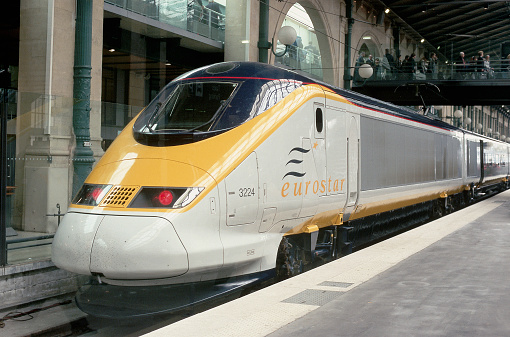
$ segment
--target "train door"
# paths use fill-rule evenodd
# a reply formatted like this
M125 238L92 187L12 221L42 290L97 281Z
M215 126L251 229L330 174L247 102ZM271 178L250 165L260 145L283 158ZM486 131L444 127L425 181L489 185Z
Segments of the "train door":
M343 195L342 198L336 201L342 206L345 204L346 182L347 163L346 158L347 149L346 146L346 111L343 109L339 109L328 106L326 120L327 120L326 127L327 131L326 144L327 172L328 182L328 195L334 196Z
M254 151L225 179L226 195L226 214L227 218L226 221L227 226L248 225L253 224L257 218L259 203L259 193L258 170L257 157Z
M314 138L312 144L313 156L315 164L317 175L319 182L326 180L326 155L325 136L326 132L325 121L325 108L324 104L320 103L314 103L314 121L315 119ZM324 193L320 192L319 195L325 195L326 193L324 190ZM319 189L322 190L322 187Z
M318 201L319 196L324 195L325 191L321 186L321 181L325 180L326 172L325 141L325 107L323 103L319 102L314 102L312 107L313 121L314 126L310 138L302 138L303 158L303 170L306 174L301 181L298 190L298 194L302 197L301 206L299 217L304 217L313 215L316 213L319 202Z
M235 266L241 263L245 263L245 272L249 273L258 271L260 267L260 259L262 255L265 238L259 232L259 227L260 223L259 214L260 191L259 186L258 160L256 152L253 152L241 163L225 178L224 182L226 197L225 214L221 216L226 217L225 221L220 226L220 235L224 250L224 267L230 267ZM270 215L266 214L263 216L267 217Z
M348 136L347 139L347 198L344 213L344 221L348 219L350 215L355 209L358 203L359 198L360 184L359 178L360 176L360 167L359 163L360 151L359 122L359 116L354 114L347 114L347 128L346 132Z

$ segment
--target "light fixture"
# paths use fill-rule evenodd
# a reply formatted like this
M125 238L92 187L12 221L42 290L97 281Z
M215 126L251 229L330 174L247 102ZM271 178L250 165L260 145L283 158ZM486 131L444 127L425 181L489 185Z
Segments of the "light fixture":
M420 42L423 43L424 43L425 39L423 37Z
M458 118L462 118L463 114L464 113L460 110L456 110L455 112L454 110L454 117Z
M362 39L367 40L371 40L371 36L363 36Z
M115 50L116 49L113 48L109 49L109 52L115 52Z
M385 12L387 15L390 11L390 9L388 8L386 8Z
M287 53L289 46L290 46L295 42L297 37L297 33L295 29L293 27L289 26L284 26L282 27L281 27L277 35L278 35L278 39L281 43L285 45L285 50L281 53L276 53L273 48L274 46L274 38L272 39L271 50L274 55L278 57L281 57Z
M483 129L483 125L480 123L479 122L476 126L476 129L480 131L481 130Z
M370 65L365 63L359 67L359 74L362 78L366 79L370 78L373 74L373 69Z
M467 117L465 120L466 125L472 124L470 123L472 122L471 118Z
M244 44L249 44L250 42L250 40L242 40L241 43Z

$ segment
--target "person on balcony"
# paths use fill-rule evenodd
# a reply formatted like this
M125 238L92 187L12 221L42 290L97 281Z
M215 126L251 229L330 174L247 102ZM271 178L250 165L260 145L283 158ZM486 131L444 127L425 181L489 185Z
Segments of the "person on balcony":
M488 54L487 53L484 57L484 71L486 74L486 78L489 79L494 79L494 69L491 67L490 62L490 55Z
M429 66L428 68L429 72L427 75L428 78L430 76L431 79L438 79L438 63L437 65L438 59L436 53L432 52L430 55Z
M362 82L363 80L359 74L359 67L365 63L365 52L360 52L360 53L355 65L354 77L354 81L357 82Z
M456 78L462 80L466 78L466 74L468 70L468 63L466 59L465 58L465 54L464 52L460 52L455 64L456 64L455 68L456 72Z
M388 62L390 67L390 70L391 71L387 72L387 78L393 79L394 76L397 72L397 66L394 58L390 51L390 49L385 49L385 58L386 58Z
M477 76L475 76L479 79L482 78L486 78L485 68L484 61L484 52L479 50L478 55L476 62L476 68Z

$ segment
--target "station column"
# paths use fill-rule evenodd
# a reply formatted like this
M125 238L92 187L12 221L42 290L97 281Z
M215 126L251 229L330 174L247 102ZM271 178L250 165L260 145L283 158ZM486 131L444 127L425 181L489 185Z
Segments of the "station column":
M73 123L73 128L75 133L76 143L74 151L73 163L74 169L72 195L76 195L81 186L92 169L94 158L90 138L90 100L91 72L92 28L92 0L77 0L76 7L75 49L74 58Z
M257 47L258 35L258 19L259 1L248 0L244 1L231 0L227 0L226 5L226 16L228 19L225 24L225 44L224 57L225 61L258 61L258 51Z
M16 161L15 180L16 184L13 214L13 228L22 230L47 233L53 233L57 226L57 218L46 215L57 213L56 203L64 213L72 196L73 158L72 154L75 143L73 135L73 70L74 64L76 5L75 1L58 1L54 0L42 1L20 0L20 40L17 109L17 118L7 127L12 127L16 136ZM102 156L100 133L101 113L100 109L101 83L103 0L93 0L92 20L91 79L90 141L94 156Z

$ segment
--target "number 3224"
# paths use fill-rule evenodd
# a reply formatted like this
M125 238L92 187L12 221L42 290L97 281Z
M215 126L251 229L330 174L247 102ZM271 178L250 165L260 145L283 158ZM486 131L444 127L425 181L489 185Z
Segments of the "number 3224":
M255 189L253 188L240 188L239 191L239 197L250 197L255 196Z

